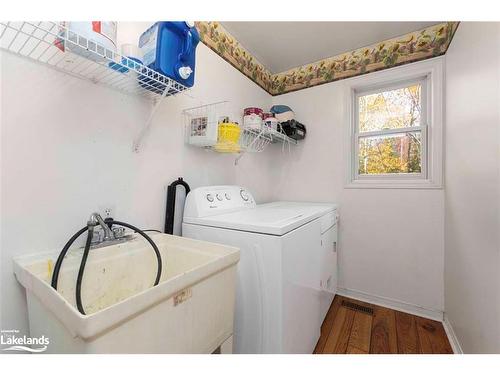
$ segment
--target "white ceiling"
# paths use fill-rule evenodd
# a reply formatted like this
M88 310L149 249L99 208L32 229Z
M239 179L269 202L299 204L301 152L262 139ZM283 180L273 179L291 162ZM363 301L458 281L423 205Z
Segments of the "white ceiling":
M439 23L437 20L433 22L221 22L224 27L256 58L273 73L281 72L289 69L336 55L427 27Z

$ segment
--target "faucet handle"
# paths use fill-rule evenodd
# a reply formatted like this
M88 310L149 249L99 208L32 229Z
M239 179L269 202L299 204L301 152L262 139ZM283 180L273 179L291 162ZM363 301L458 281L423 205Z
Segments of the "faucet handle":
M114 220L113 218L108 216L109 217L104 218L104 223L106 223L109 228L112 229L112 224L110 223Z
M113 227L112 229L115 239L121 238L125 236L125 229L126 228L117 226L118 227Z

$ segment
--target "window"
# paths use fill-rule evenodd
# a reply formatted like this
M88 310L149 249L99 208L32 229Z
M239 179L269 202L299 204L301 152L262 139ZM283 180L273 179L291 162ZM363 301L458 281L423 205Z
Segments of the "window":
M348 180L348 187L441 187L441 120L439 119L442 93L435 90L441 90L441 80L437 79L440 69L416 69L408 65L396 69L392 72L380 72L373 77L357 79L349 88L350 116L349 121L351 131L349 135L350 149ZM431 67L428 61L424 66Z
M367 92L356 93L355 100L355 107L357 123L355 124L356 170L357 177L390 175L400 177L405 175L414 178L421 178L425 176L425 168L426 156L424 152L426 140L425 106L426 102L422 99L425 94L425 79L384 88L381 88Z

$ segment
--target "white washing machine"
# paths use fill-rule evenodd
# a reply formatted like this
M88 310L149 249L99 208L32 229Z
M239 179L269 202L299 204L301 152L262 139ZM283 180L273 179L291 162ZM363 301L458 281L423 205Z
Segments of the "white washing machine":
M337 210L334 204L288 202L279 202L257 205L250 192L238 186L213 186L194 189L187 195L182 228L183 236L213 242L235 246L241 249L238 271L234 334L234 353L312 353L320 335L320 327L336 292L337 282Z

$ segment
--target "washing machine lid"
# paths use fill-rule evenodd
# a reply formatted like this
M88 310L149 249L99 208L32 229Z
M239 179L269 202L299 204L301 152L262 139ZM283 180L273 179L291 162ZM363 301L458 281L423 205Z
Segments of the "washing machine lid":
M184 223L193 224L258 233L281 236L327 213L335 210L336 206L332 204L324 204L293 202L275 202L271 203L258 205L254 208L230 213L199 218L189 217L184 217Z

